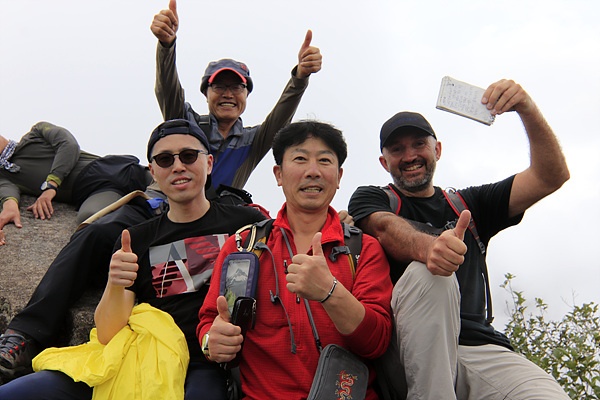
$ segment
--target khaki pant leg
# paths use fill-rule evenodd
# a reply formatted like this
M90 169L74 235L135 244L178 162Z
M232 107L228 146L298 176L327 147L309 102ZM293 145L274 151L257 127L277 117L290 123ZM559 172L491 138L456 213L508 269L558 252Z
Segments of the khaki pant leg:
M433 276L422 262L412 262L394 287L392 299L392 308L395 320L396 342L392 344L383 359L386 381L392 382L398 399L405 398L410 399L443 400L454 399L454 393L457 364L458 337L460 329L460 296L458 283L454 275L450 277Z
M570 399L553 377L523 356L499 345L485 345L481 346L459 346L458 357L457 399L464 400L566 400Z
M79 224L84 221L95 213L107 206L115 202L120 199L122 195L116 192L110 191L105 191L93 194L86 199L82 204L78 211L77 216L77 223Z

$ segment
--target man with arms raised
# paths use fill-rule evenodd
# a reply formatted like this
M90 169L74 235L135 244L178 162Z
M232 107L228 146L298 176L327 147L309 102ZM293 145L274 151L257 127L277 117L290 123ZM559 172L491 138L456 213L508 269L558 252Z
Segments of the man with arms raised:
M321 70L322 57L318 48L311 46L312 32L308 31L298 54L298 65L293 68L291 77L276 105L262 124L245 128L240 117L246 107L246 100L254 88L249 69L244 63L230 59L223 59L209 63L201 80L200 91L206 96L209 112L208 116L199 116L185 100L184 91L180 83L176 67L176 35L180 24L175 0L170 0L168 9L163 10L155 16L151 26L152 31L159 41L157 45L157 64L155 92L164 120L175 118L186 118L197 123L201 126L206 125L206 130L212 152L219 161L214 173L212 185L215 190L222 184L242 188L252 171L269 150L275 133L290 122L308 85L309 76Z

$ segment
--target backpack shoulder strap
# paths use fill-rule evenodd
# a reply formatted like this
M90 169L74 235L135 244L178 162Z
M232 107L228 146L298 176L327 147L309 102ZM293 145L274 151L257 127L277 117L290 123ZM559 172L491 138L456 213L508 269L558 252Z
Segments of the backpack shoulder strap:
M386 185L388 186L383 186L379 187L388 195L390 207L395 214L398 215L400 211L402 202L400 197L396 191L392 188L391 184Z
M269 236L273 225L274 219L265 219L265 220L244 226L238 230L235 234L238 251L243 251L254 252L259 258L263 250L255 248L255 243L260 242L265 243ZM243 244L242 246L242 240L241 233L247 230L251 230Z
M204 133L209 139L211 131L210 120L210 116L208 115L201 115L197 113L190 107L189 106L189 110L192 115L193 115L194 119L199 127L203 130Z
M446 199L456 214L460 216L461 212L468 209L466 203L460 194L453 188L448 188L442 192ZM481 240L479 235L475 223L472 217L469 222L468 228L471 232L476 240L480 250L483 255L487 251L485 246Z
M353 279L356 274L356 269L362 247L362 230L357 227L341 222L344 236L344 246L335 246L330 253L329 258L332 261L336 261L338 254L344 254L348 256Z
M402 201L398 193L393 189L392 184L388 184L390 185L379 187L387 194L389 201L390 207L396 215L400 216L401 205L402 207ZM435 228L428 224L416 221L410 219L404 218L407 222L420 232L426 233L432 235L439 236L443 230Z
M443 192L448 202L458 216L464 210L468 208L462 196L453 188L449 188L443 191ZM487 269L485 265L481 265L481 272L485 281L486 299L486 323L491 324L494 318L491 297L491 291L489 283L489 277ZM486 249L485 246L481 240L474 221L471 217L468 228L475 238L480 250L481 254L485 254Z
M363 233L362 230L357 227L342 223L344 234L345 243L350 250L349 259L353 277L354 277L356 273L356 269L362 248L362 237Z

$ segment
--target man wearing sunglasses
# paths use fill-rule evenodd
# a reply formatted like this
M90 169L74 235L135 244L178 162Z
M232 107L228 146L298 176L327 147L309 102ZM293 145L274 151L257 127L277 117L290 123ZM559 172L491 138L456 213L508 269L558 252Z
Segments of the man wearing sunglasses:
M217 198L216 190L221 185L242 189L252 172L270 148L273 137L278 130L290 122L308 84L309 74L320 71L322 58L318 48L311 46L312 32L308 31L298 56L298 65L292 70L292 76L276 106L261 125L244 128L240 116L245 110L247 97L254 87L246 64L226 59L210 63L203 76L200 89L206 95L209 108L209 116L199 116L184 99L184 92L178 78L175 62L175 36L178 26L176 2L172 0L168 8L155 16L151 28L158 40L156 95L165 120L184 118L202 127L208 138L210 150L216 159L211 174L212 184L207 190L210 198ZM114 241L122 230L150 218L156 209L150 210L146 202L139 198L106 216L74 234L52 263L25 308L14 317L4 335L0 336L0 377L6 380L31 372L31 360L39 350L56 344L57 336L64 324L68 310L83 294L90 280L103 282ZM145 193L159 201L151 204L155 206L165 197L154 183ZM237 194L228 198L238 202Z
M169 8L159 12L153 19L151 30L158 39L157 52L157 64L155 92L164 119L185 118L206 127L205 131L209 140L211 151L219 161L212 172L212 186L217 190L220 184L242 189L251 173L270 149L275 133L290 122L298 106L308 84L309 76L321 69L322 57L319 49L311 45L312 31L308 31L298 54L298 64L292 71L292 75L276 105L262 124L245 128L240 117L246 107L247 96L253 91L253 84L248 67L243 63L230 59L223 59L209 63L201 80L200 90L207 98L209 116L200 116L194 111L189 103L185 103L184 92L179 80L176 67L176 38L179 22L175 0L170 0Z
M154 130L148 143L148 156L150 172L169 202L169 210L158 217L124 230L110 261L109 279L95 315L97 341L108 346L103 355L123 340L123 330L132 329L138 337L131 336L132 346L118 351L124 355L123 367L136 350L143 356L138 358L139 372L120 368L119 374L132 374L131 379L124 379L129 394L136 387L141 397L126 395L113 386L113 393L132 398L173 398L166 395L177 394L186 399L226 399L226 381L223 369L205 359L195 333L199 320L199 309L203 302L214 263L223 243L241 227L265 219L264 214L251 207L242 207L207 201L205 193L214 161L208 150L209 144L202 131L195 125L186 120L173 120L162 123ZM39 398L41 392L44 399L91 399L93 382L109 378L99 372L97 362L89 361L95 374L78 373L90 369L78 361L72 349L65 349L62 357L48 356L53 359L59 359L60 371L45 369L0 386L0 399L18 399ZM163 317L150 310L138 306L134 309L135 304L146 303L169 314L177 326L165 325ZM169 344L156 351L144 351L143 345L151 340L149 336L156 337L156 341ZM143 386L144 379L152 379L157 366L163 381ZM170 349L179 349L180 357L171 358ZM140 324L139 319L143 309L148 322ZM177 328L181 330L180 334L165 333ZM85 358L87 362L94 356L88 352ZM188 357L189 352L189 366L184 360Z
M215 159L211 175L212 184L207 189L209 198L217 198L216 189L221 185L234 187L229 192L243 188L251 173L270 148L273 137L278 130L290 122L308 84L309 74L320 71L322 58L318 48L311 46L312 32L308 31L298 56L298 65L293 69L291 78L277 104L261 125L244 128L240 116L245 110L247 97L254 87L246 64L226 59L210 63L203 76L200 89L206 95L209 108L209 116L199 116L184 99L184 92L178 78L175 62L175 36L178 26L176 2L172 0L168 8L155 16L151 28L158 40L156 95L165 120L183 118L202 127L208 139L210 150ZM82 295L91 282L103 282L114 242L123 229L141 222L155 215L164 196L156 185L152 184L146 190L146 195L159 200L152 203L152 210L143 199L138 198L75 233L54 260L25 308L15 316L0 339L0 378L8 380L31 371L31 359L43 348L56 345L57 336L63 326L69 309ZM236 202L245 200L236 196L239 192L228 198Z

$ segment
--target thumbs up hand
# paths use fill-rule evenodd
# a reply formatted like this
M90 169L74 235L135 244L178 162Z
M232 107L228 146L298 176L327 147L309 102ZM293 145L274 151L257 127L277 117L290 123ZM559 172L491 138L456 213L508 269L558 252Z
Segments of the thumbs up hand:
M159 13L154 16L151 26L151 30L158 40L165 45L170 45L175 40L179 22L178 23L178 18L176 0L170 0L168 9L161 10Z
M241 345L243 341L243 337L239 326L234 325L230 322L231 318L226 298L220 295L217 299L217 310L218 314L215 318L209 332L209 337L208 344L210 356L210 360L221 363L228 362L234 359L236 355L241 349Z
M464 210L460 215L455 228L451 231L459 240L463 241L464 239L465 233L468 228L471 217L470 211ZM466 253L466 248L465 251Z
M137 277L138 264L137 263L138 258L136 254L132 252L130 234L128 230L123 230L121 238L121 248L113 254L109 268L109 283L115 286L127 287L131 286Z
M449 276L456 271L464 261L464 256L467 251L467 246L464 244L463 240L470 221L471 215L470 211L464 210L460 215L455 228L444 232L437 238L433 241L428 253L427 262L427 269L434 275Z
M288 267L288 272L286 276L288 290L296 294L300 297L312 300L320 300L324 298L331 288L333 278L322 250L321 241L322 236L321 232L317 232L312 239L312 255L302 254L295 255L292 259L292 263Z
M229 307L226 298L223 296L219 296L217 299L217 310L218 314L217 318L219 318L224 322L229 323L231 320L231 315L229 311Z
M312 73L320 71L322 63L322 56L318 47L311 46L312 38L312 31L308 30L305 36L305 39L298 53L298 67L296 73L296 77L302 79L308 77Z

